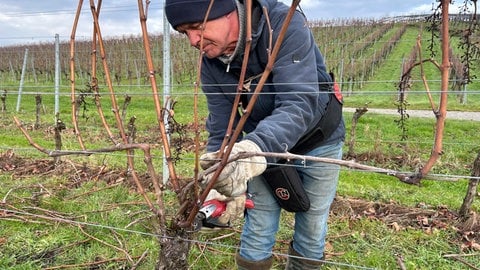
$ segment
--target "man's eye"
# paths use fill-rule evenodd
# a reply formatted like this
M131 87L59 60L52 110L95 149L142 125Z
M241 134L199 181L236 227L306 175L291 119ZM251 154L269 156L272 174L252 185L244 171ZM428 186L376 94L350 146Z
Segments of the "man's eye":
M182 26L176 29L179 33L183 34L187 34L188 31L195 31L204 30L204 25L201 23L197 23L193 24Z
M200 30L204 29L203 24L201 23L197 23L199 24L193 24L191 27L192 30Z

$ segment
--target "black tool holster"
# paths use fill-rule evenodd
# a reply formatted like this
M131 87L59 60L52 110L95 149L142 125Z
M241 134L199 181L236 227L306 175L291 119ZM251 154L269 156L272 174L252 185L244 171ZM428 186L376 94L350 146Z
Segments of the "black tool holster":
M288 164L267 168L263 174L263 176L267 184L271 189L274 196L281 207L290 212L306 212L310 207L310 201L303 187L302 181L297 170L294 166Z

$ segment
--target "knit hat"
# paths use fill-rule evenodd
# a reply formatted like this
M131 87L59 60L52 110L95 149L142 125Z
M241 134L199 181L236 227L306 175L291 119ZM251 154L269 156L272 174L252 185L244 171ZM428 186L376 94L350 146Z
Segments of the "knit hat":
M181 24L203 22L204 19L211 0L166 0L165 5L165 12L168 20L174 29ZM236 7L234 0L213 0L213 4L208 16L208 20L212 20L220 17L229 13L233 11Z

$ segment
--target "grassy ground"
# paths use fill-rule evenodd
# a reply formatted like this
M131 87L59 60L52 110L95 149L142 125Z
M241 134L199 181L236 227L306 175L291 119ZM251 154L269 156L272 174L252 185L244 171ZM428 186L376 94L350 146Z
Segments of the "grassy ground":
M69 157L57 168L29 146L4 114L4 128L2 144L3 149L0 179L0 196L2 200L0 216L0 269L45 269L72 268L126 269L138 264L138 269L153 269L158 251L158 245L151 213L124 173L124 162L121 154L104 154L85 157ZM338 196L331 214L327 255L328 263L326 269L398 269L402 263L408 269L463 269L465 264L445 255L461 253L461 258L474 265L480 264L478 253L478 231L468 233L459 229L461 223L454 214L459 207L466 192L467 180L452 181L424 180L420 187L403 184L393 177L344 168L341 172ZM359 162L404 171L411 171L428 158L434 122L428 119L409 119L409 139L405 143L399 140L399 132L394 122L395 116L370 115L366 113L358 124L355 148ZM480 128L480 123L468 121L450 121L446 128L444 154L432 172L441 175L468 175L478 149L476 130ZM239 239L240 224L229 230L195 236L190 257L192 269L233 269L233 258ZM292 230L292 215L285 213L275 248L275 269L281 269L286 259L285 255ZM45 125L41 130L32 132L41 143L51 141L52 136ZM190 174L191 162L190 155L184 155L184 160L177 166L184 175ZM101 133L89 128L85 136L93 141L92 145L102 144ZM167 191L165 199L168 203L170 216L174 214L176 207L172 194ZM74 135L65 131L65 145L72 147L76 145ZM143 128L141 140L150 140L154 135ZM177 114L179 119L189 119L180 108ZM477 197L472 210L479 212L480 206ZM345 114L346 124L350 127L351 114ZM162 157L159 152L154 157L159 165ZM97 123L91 118L88 123ZM103 170L99 169L102 164L106 166Z

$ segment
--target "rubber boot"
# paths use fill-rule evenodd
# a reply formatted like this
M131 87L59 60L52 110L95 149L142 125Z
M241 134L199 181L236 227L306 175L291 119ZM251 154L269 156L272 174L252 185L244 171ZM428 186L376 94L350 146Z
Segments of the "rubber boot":
M272 267L273 261L273 257L270 257L261 261L251 261L247 260L240 256L240 255L237 251L235 259L237 266L239 270L268 270Z
M320 268L323 263L323 262L315 260L311 260L304 258L302 258L303 256L294 250L292 243L290 243L288 254L290 255L287 259L287 263L285 269L286 270L316 270L320 269Z

